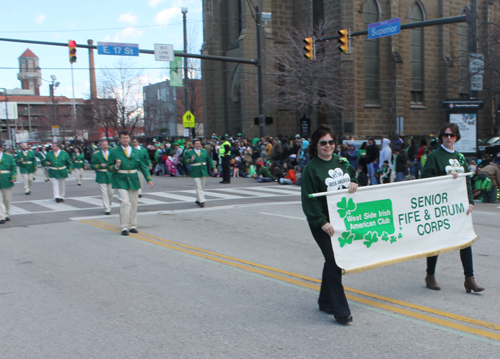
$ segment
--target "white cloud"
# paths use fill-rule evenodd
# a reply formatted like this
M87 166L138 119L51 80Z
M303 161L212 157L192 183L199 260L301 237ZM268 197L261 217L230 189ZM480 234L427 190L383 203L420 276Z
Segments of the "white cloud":
M136 24L137 22L138 15L132 15L131 11L127 13L121 14L118 19L119 22L125 22L131 24Z
M165 0L149 0L148 5L152 7L154 7L164 1Z
M133 27L128 27L124 29L115 34L114 38L113 39L114 42L122 42L128 39L135 39L139 37L143 34L143 31Z
M179 21L182 19L182 15L181 10L179 7L173 7L161 11L156 14L153 20L154 23L162 25L166 25L173 19Z
M38 24L42 24L44 21L46 17L45 15L41 14L35 17L35 22Z

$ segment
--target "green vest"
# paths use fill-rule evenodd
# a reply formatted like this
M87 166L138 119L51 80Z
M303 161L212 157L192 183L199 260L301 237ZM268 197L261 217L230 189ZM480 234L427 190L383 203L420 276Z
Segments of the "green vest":
M186 152L184 156L187 164L191 165L190 170L190 177L196 178L197 177L207 177L208 175L207 162L213 169L215 166L207 151L204 149L200 149L200 155L197 155L195 150L193 149ZM191 161L192 156L195 156L195 160Z
M84 155L80 153L80 154L77 155L75 154L72 155L73 168L77 169L82 168L82 169L85 168L85 160Z
M138 150L132 147L132 151L130 156L126 155L121 145L115 149L111 151L108 160L108 170L113 173L112 180L112 186L114 189L137 190L141 188L139 177L137 172L141 171L148 182L152 180L149 171L145 162L144 162L142 153ZM120 160L122 162L117 170L115 166L116 160Z

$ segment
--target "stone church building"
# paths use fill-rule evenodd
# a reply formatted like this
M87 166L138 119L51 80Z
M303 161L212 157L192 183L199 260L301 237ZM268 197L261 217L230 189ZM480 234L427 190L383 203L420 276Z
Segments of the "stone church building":
M332 125L340 136L364 139L368 137L421 136L436 134L448 115L443 102L449 99L467 101L476 99L485 103L477 111L477 131L479 139L497 130L496 121L497 100L485 91L471 92L469 73L470 32L467 22L403 30L397 35L369 40L367 36L358 36L352 43L352 54L340 56L342 85L348 86L351 106L338 113L316 114L311 115L311 130L321 123ZM252 0L262 11L272 13L272 18L262 29L263 48L286 45L279 42L279 34L294 26L314 26L325 18L333 20L333 25L325 36L336 36L338 30L348 28L353 32L366 30L369 24L400 17L401 24L465 15L471 6L468 0ZM257 68L251 65L203 60L202 64L205 135L228 133L234 135L240 132L251 138L260 133L253 121L258 114L257 91ZM251 59L256 59L256 26L248 0L203 0L204 34L203 54ZM293 110L271 112L267 109L265 115L273 117L273 124L266 127L266 134L291 136L301 132L300 121L302 114ZM500 3L489 0L477 0L478 52L482 50L490 28L483 24L499 21ZM338 46L338 41L330 41L330 46Z

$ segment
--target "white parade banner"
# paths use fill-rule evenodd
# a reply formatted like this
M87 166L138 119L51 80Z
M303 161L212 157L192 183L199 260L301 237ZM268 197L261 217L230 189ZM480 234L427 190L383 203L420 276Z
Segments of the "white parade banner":
M344 274L355 273L393 264L445 253L468 247L478 238L473 229L472 216L466 214L469 205L466 182L466 174L459 174L459 178L455 179L450 176L445 176L358 188L357 192L351 194L346 190L337 190L309 195L314 197L326 195L331 223L335 229L332 244L337 265L344 270Z

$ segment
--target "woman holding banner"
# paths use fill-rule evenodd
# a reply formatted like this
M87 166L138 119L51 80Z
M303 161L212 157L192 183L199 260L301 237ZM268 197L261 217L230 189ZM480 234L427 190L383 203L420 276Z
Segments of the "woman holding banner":
M447 175L452 175L454 179L458 177L458 172L464 173L470 171L463 155L454 149L454 145L461 137L459 129L456 124L448 122L444 124L440 131L438 138L442 144L441 146L429 155L422 171L422 178L426 178ZM464 271L465 279L464 286L467 293L484 291L486 289L478 286L475 281L473 271L473 267L472 250L470 246L459 251ZM427 275L425 279L426 286L433 290L440 290L441 288L437 283L435 277L435 270L438 256L427 257ZM468 216L472 211L474 207L472 188L470 178L467 178L467 187L470 206L466 212Z
M303 170L301 181L302 206L314 238L321 250L325 259L323 270L321 288L318 302L320 310L333 315L339 323L346 324L352 321L352 317L342 284L342 270L336 264L332 246L331 238L334 234L334 228L329 222L329 216L326 196L310 198L309 194L334 190L343 187L347 187L350 193L354 193L358 187L354 168L349 163L347 159L334 154L337 137L331 127L321 124L313 133L311 142L309 146L309 152L311 159ZM350 177L349 182L344 180Z

